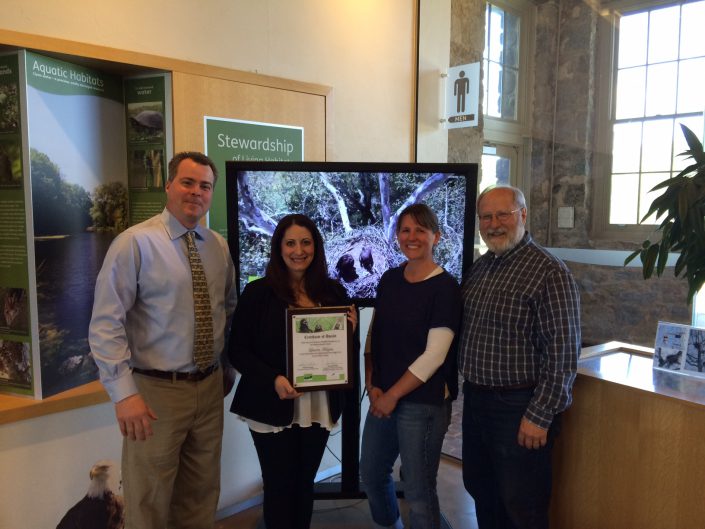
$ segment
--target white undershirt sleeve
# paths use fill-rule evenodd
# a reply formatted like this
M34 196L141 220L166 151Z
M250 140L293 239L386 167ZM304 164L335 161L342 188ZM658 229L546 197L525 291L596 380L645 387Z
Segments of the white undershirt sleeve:
M455 333L449 327L438 327L436 328L431 328L428 333L426 349L408 368L411 373L419 379L425 382L434 374L443 363L451 346Z

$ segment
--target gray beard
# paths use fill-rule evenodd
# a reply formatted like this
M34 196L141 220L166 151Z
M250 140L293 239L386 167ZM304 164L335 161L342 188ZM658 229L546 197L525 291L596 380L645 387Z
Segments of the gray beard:
M514 237L508 239L503 243L489 242L482 237L489 250L491 251L496 255L501 255L509 251L518 245L521 241L525 233L525 228L521 227L516 233Z

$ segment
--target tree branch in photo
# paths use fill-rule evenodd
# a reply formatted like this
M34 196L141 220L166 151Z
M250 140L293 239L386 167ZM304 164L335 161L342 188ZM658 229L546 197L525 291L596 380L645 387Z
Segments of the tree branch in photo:
M352 229L347 208L341 194L338 190L330 181L328 177L325 173L319 172L318 176L322 183L335 199L339 213L340 213L341 219L345 233L350 233Z
M390 195L389 173L379 173L378 177L380 194L380 199L384 232L386 241L390 244L393 244L394 223L390 226L391 208L389 195ZM391 239L389 236L390 230L392 234Z
M260 209L254 202L246 173L240 173L238 176L238 193L242 203L239 212L242 219L246 221L247 225L246 227L248 231L264 234L270 237L272 236L276 227L276 222L267 214Z
M399 214L407 207L418 202L424 197L437 189L454 176L444 173L434 173L421 183L414 190L393 214L389 218L385 212L385 235L388 242L392 244L394 239L395 233L394 231ZM380 180L380 192L382 195L382 183ZM387 206L388 204L388 196L387 198Z

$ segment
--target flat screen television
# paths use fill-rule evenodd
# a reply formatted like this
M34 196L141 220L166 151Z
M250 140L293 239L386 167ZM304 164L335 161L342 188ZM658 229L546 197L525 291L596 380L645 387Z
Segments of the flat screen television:
M463 271L472 263L478 164L448 164L230 161L226 165L228 241L235 264L239 291L250 281L263 276L269 259L271 237L278 221L289 213L307 214L316 224L323 235L329 274L344 285L349 295L358 306L373 306L378 282L385 271L404 262L405 258L396 245L395 228L397 217L403 208L413 203L424 202L438 214L442 237L434 255L437 261L460 281Z

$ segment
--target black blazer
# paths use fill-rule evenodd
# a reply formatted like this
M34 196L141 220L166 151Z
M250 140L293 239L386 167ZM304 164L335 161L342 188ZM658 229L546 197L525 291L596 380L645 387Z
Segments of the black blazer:
M229 342L228 355L231 363L241 375L230 410L231 412L256 421L276 426L287 426L292 422L294 413L294 401L290 399L280 400L274 388L274 381L277 376L286 374L286 326L285 313L288 304L276 296L267 279L263 278L248 284L239 299L234 315ZM327 391L331 418L334 423L341 415L344 391ZM331 280L331 289L338 305L348 305L350 302L343 287L335 281ZM359 346L359 338L354 342Z

